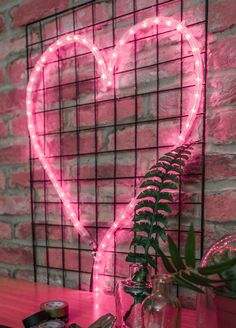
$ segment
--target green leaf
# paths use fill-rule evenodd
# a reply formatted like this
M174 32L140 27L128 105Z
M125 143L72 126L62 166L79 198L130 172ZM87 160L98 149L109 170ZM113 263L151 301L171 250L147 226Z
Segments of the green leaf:
M158 255L159 254L162 260L164 266L166 270L170 273L175 273L176 271L172 265L169 260L166 256L159 247L158 251Z
M185 162L183 160L179 159L174 159L173 164L179 164L181 166L185 166Z
M164 214L158 213L156 214L154 214L155 221L160 223L164 225L166 229L167 227L168 229L169 224L168 226L168 220L165 216Z
M157 210L166 211L164 212L171 213L172 211L168 204L167 203L159 202L156 207Z
M153 189L149 188L151 189L147 189L143 191L138 195L137 199L141 199L149 197L153 197L156 200L158 200L160 195L160 192L157 190Z
M145 176L145 178L158 178L163 179L163 177L165 173L158 169L156 170L152 170L147 172Z
M156 239L152 238L150 240L150 245L157 253L159 250L159 245Z
M157 268L156 265L155 261L153 259L150 255L147 255L147 261L155 270Z
M180 286L183 287L190 289L197 292L203 293L203 291L198 287L191 283L186 281L186 280L175 274L173 277L173 281Z
M160 161L164 161L171 164L173 163L173 158L170 157L165 155L161 157L160 160Z
M160 197L159 195L160 200L161 199L168 200L171 202L173 202L173 196L168 192L159 192Z
M149 241L149 239L147 237L143 236L141 236L137 235L136 237L135 235L133 239L130 247L133 246L141 246L145 247L146 245Z
M201 275L199 275L191 271L189 272L191 273L182 272L182 276L187 275L190 281L195 282L193 283L205 286L208 286L212 284L225 282L225 280L223 279L210 279L205 277Z
M159 226L160 225L155 225L153 228L153 233L157 233L158 236L164 241L166 241L166 233L165 229Z
M167 189L175 190L179 188L178 187L176 184L169 182L164 182L164 183L160 185L160 190Z
M142 254L130 252L127 256L126 259L127 262L136 263L141 263L145 264L147 263L147 259L146 259L144 254Z
M211 282L210 280L199 275L195 274L191 272L192 273L188 274L184 272L182 272L182 275L184 279L193 283L197 285L200 285L209 287L211 286Z
M140 222L142 223L135 223L134 225L134 229L133 227L134 232L146 232L148 234L150 230L151 226L150 224L145 222Z
M147 180L143 182L142 183L140 186L140 188L145 188L151 186L153 186L159 188L161 183L159 181L155 180Z
M191 224L188 234L187 239L185 246L185 258L187 266L194 268L195 268L195 237L193 225Z
M143 208L149 208L153 210L155 209L155 203L153 201L147 200L143 200L145 201L140 201L140 202L136 204L135 209L136 210Z
M230 269L232 267L235 265L236 265L236 257L232 259L221 263L205 267L201 268L198 268L198 272L201 274L205 275L218 274Z
M179 177L175 174L174 174L167 173L163 175L163 179L166 181L167 180L177 183L179 183Z
M172 171L174 171L181 175L183 174L183 170L178 166L176 165L172 165L171 170Z
M136 213L133 219L134 222L142 221L143 220L150 221L152 218L153 214L149 211L139 211L137 215Z
M177 270L184 270L185 268L185 267L184 263L179 254L178 248L177 247L175 243L171 237L172 236L168 236L168 244L171 257L172 261L175 266Z

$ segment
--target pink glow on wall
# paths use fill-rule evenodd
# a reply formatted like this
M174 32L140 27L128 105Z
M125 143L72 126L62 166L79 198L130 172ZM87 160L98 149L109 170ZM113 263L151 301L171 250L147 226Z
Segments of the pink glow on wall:
M74 46L76 44L85 46L94 55L105 90L113 86L115 66L117 62L122 60L122 53L126 43L132 40L133 36L142 30L150 28L156 25L162 25L181 33L188 42L193 54L195 66L195 83L194 96L190 104L189 114L181 133L176 143L176 147L185 143L191 133L198 110L200 102L203 77L202 70L202 64L200 52L197 42L186 26L173 18L167 17L152 17L144 20L126 31L118 42L112 54L111 59L106 65L102 56L98 48L86 38L76 34L69 34L60 38L50 46L42 55L37 62L30 76L27 88L27 94L26 103L27 107L28 127L30 136L34 150L65 207L66 214L72 223L75 229L81 236L84 241L90 245L93 250L97 248L96 243L82 223L79 214L73 206L69 197L58 181L54 168L49 163L43 151L43 146L40 142L33 117L37 102L33 95L37 88L37 86L42 78L41 74L44 68L56 54L61 47L70 45ZM102 281L99 276L103 271L106 258L104 251L107 247L115 231L120 228L126 226L132 216L137 198L133 198L118 220L116 220L108 231L100 244L95 258L94 273L94 290L98 292L103 290Z

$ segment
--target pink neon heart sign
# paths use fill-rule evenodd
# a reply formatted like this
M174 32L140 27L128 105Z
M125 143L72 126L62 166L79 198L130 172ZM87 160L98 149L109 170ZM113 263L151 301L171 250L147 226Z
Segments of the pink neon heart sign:
M33 96L35 90L41 76L40 74L50 60L57 52L61 47L72 44L81 45L85 46L94 56L98 67L100 76L106 89L113 86L113 79L114 69L118 59L122 60L122 54L125 44L129 41L140 31L157 25L161 25L172 28L182 34L189 44L193 54L195 66L195 88L193 97L190 105L189 114L182 132L179 136L176 146L184 144L189 136L195 120L198 110L200 104L201 90L203 78L201 57L199 48L197 42L186 26L182 23L170 17L151 17L135 25L126 31L118 42L112 53L110 61L106 64L98 48L94 44L84 37L77 34L69 34L60 38L51 45L42 55L37 62L30 76L27 88L27 96L26 100L28 123L29 132L34 150L54 187L63 203L67 215L77 232L81 235L82 239L90 245L93 250L97 248L96 243L87 230L81 222L79 217L68 196L57 180L53 167L51 167L43 151L43 146L40 142L35 125L33 117L35 110L36 102ZM107 243L114 232L124 224L125 220L132 210L135 205L135 199L132 199L130 203L125 210L119 219L115 221L103 239L98 249L95 262L94 271L94 279L95 290L99 292L98 279L98 275L101 265L103 256L102 255Z

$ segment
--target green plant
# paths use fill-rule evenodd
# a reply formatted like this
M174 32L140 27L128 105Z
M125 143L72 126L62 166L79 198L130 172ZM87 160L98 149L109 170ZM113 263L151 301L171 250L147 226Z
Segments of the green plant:
M178 188L179 180L179 175L184 174L182 169L191 154L192 145L188 144L177 148L161 157L157 163L147 172L140 187L143 189L137 197L138 200L135 209L135 214L133 218L134 225L133 230L135 234L130 246L139 247L144 251L131 251L127 256L126 261L134 263L142 263L144 267L150 266L156 269L156 264L149 252L150 248L153 248L157 253L159 250L159 237L164 241L166 240L166 230L168 227L167 213L171 213L171 208L168 203L173 201L173 197L170 191L176 190Z
M184 248L185 252L185 256L183 260L181 257L178 248L171 236L168 236L168 245L170 256L170 260L159 247L159 254L167 271L172 275L173 281L179 285L198 292L203 292L202 286L207 287L211 287L215 293L230 297L236 297L235 291L236 279L236 256L230 258L223 255L221 259L216 257L211 265L204 267L197 267L195 259L195 234L193 225L191 225L188 234L187 240ZM215 274L219 278L214 278ZM209 277L213 275L213 278Z
M134 263L141 263L144 268L135 274L134 280L146 281L148 272L148 265L156 269L156 264L149 252L151 248L160 256L167 271L172 274L174 282L181 286L191 289L197 292L204 292L201 286L212 287L216 293L229 296L235 295L236 287L236 283L235 279L236 275L236 256L231 259L226 258L205 268L196 267L195 254L195 235L193 226L190 227L185 247L185 255L183 260L180 255L179 250L171 236L166 237L166 230L168 227L168 214L171 213L171 208L168 203L173 201L173 196L171 191L176 190L186 162L189 158L193 148L191 143L177 148L161 157L157 163L147 172L141 185L142 190L138 196L133 219L134 224L133 226L134 236L130 246L134 249L126 256L126 261ZM160 246L159 239L168 243L170 259L165 255ZM134 302L140 302L144 299L145 295L140 295ZM135 297L135 291L130 288L127 292ZM219 278L208 278L212 275L218 275Z

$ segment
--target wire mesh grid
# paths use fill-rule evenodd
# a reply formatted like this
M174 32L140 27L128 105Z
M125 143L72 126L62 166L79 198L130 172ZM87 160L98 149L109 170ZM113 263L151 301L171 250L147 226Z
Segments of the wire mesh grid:
M193 57L182 36L175 32L155 27L136 36L128 44L115 73L115 87L106 93L102 91L97 69L93 56L83 47L72 47L61 52L56 59L47 65L48 72L43 74L42 88L36 91L37 104L34 116L47 159L56 169L60 183L71 196L71 200L77 207L85 226L99 244L106 231L119 216L123 208L135 194L140 181L149 167L163 154L172 148L187 116L188 102L193 92ZM126 29L145 18L159 15L172 17L184 22L198 40L200 46L206 79L207 43L207 0L191 1L176 0L162 1L111 1L93 1L26 25L28 75L30 73L38 58L49 45L59 37L69 32L78 33L85 36L97 45L106 60L109 56L117 41ZM67 287L89 290L91 286L91 279L93 260L90 249L81 241L64 215L62 204L38 159L31 150L30 161L32 218L35 280ZM176 239L180 248L185 237L188 225L193 221L197 235L199 259L203 251L204 225L204 159L205 137L205 82L204 80L203 96L193 137L197 142L192 158L181 181L179 191L172 206L169 231ZM111 267L104 273L107 283L107 291L112 293L118 280L127 276L128 268L125 258L128 251L131 235L126 228L115 233L113 250L109 250Z

